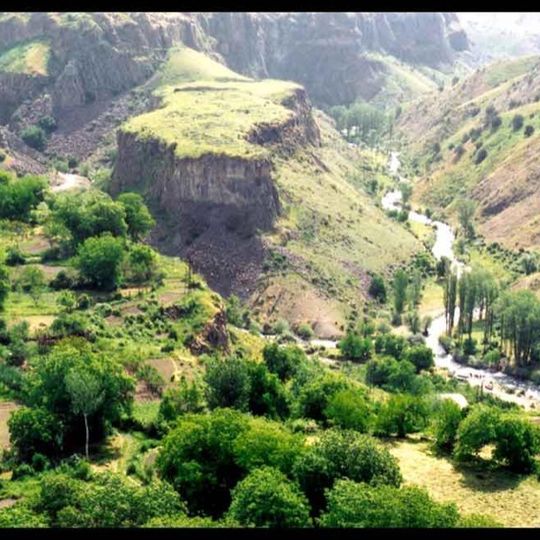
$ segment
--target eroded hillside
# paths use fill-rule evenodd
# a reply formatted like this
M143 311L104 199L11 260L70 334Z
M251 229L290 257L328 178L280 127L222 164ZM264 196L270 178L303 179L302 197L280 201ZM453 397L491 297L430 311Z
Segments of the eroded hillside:
M540 243L540 223L537 218L540 201L538 182L540 167L538 152L540 120L540 59L534 56L507 61L502 61L481 69L453 87L410 106L399 119L399 128L416 158L416 171L419 177L415 192L417 201L436 209L454 213L456 198L471 197L477 202L476 217L480 231L488 241L500 243L511 249L538 247Z
M324 115L315 115L304 89L293 83L270 80L257 81L223 71L223 66L194 51L183 48L172 52L156 83L154 94L161 105L155 110L129 120L119 131L117 160L113 176L112 191L136 189L144 193L163 217L153 236L154 242L167 252L183 255L204 275L212 287L226 295L234 293L251 300L263 321L283 316L295 323L310 322L322 336L340 333L348 315L366 300L371 272L388 273L393 266L406 262L424 246L403 227L394 225L351 180L363 158L359 150L347 146Z

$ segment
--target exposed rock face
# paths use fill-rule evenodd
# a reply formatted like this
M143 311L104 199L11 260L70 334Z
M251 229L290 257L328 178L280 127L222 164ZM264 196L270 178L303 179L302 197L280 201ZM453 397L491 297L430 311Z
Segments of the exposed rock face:
M384 79L385 65L366 56L367 52L379 52L391 55L405 62L439 68L453 63L456 52L469 48L467 38L454 14L428 13L282 13L264 14L242 13L212 13L205 16L208 32L216 41L215 48L231 68L240 72L261 77L273 77L298 81L305 86L315 101L331 105L350 102L359 96L368 100L379 91Z
M48 77L40 77L17 73L0 73L0 124L8 123L15 110L25 101L31 101L44 88L48 81Z
M256 231L270 230L281 209L278 192L272 177L272 161L268 158L244 158L218 154L207 154L197 158L180 158L176 152L176 147L155 139L139 137L135 134L120 130L117 135L118 153L111 186L112 193L136 189L146 195L153 207L159 223L151 239L164 251L188 258L195 268L203 273L210 286L222 294L236 293L246 297L251 293L262 268L265 251ZM261 124L254 127L248 137L251 143L272 147L273 152L293 152L298 145L320 145L319 129L311 113L311 106L304 89L297 89L283 103L294 112L290 119L280 124Z
M452 63L456 52L468 48L467 38L454 14L426 13L220 13L92 13L78 19L75 15L65 14L62 20L58 14L39 13L8 17L0 22L0 51L31 39L47 39L51 44L50 78L48 84L55 114L60 117L67 111L113 97L141 83L152 75L169 48L182 43L223 61L234 70L250 75L294 80L303 84L316 102L329 105L349 102L359 97L370 100L384 85L385 64L365 55L369 52L382 52L408 62L437 68ZM5 120L21 102L34 94L13 77L0 86L0 122Z

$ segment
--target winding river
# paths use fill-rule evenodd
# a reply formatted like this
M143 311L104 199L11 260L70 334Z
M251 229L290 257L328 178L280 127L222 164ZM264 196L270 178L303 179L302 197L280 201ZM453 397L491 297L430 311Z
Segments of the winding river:
M501 399L516 403L528 409L540 407L540 387L530 382L523 381L500 372L492 372L488 370L466 367L454 361L452 355L446 353L439 342L439 337L445 333L445 319L443 309L441 305L441 312L433 320L429 328L426 343L434 352L436 366L447 369L454 375L460 374L460 378L466 378L469 384L473 386L483 385L485 391L492 393ZM451 262L452 266L459 274L466 269L465 265L456 258L453 249L455 235L452 229L448 224L430 219L426 215L411 211L409 215L409 220L432 226L436 233L436 240L432 249L432 253L437 260L445 255ZM387 193L382 200L382 205L385 210L399 210L401 206L401 190L396 189ZM389 171L396 179L397 183L408 182L408 180L399 175L400 164L399 153L391 152L388 165Z

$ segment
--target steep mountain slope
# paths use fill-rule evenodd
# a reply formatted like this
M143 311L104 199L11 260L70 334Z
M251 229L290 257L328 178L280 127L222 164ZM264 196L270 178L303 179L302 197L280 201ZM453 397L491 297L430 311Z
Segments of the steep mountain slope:
M370 280L368 271L389 272L389 266L404 263L423 247L410 232L391 223L363 191L349 180L362 160L358 150L347 147L325 116L315 117L305 91L297 84L271 80L257 81L223 71L223 67L194 51L183 48L173 51L155 85L154 94L161 104L153 111L134 118L123 125L118 134L118 153L111 190L136 189L144 193L163 217L152 238L165 252L186 256L216 290L224 294L236 293L253 301L263 320L285 316L292 322L311 321L320 335L336 335L353 307L364 302Z
M427 205L452 212L456 198L471 196L477 203L476 217L479 224L479 231L490 241L497 241L510 248L528 248L540 245L540 224L536 218L540 203L540 194L538 188L540 165L538 154L540 119L540 57L533 56L499 62L477 71L468 78L455 86L409 107L400 118L398 129L409 143L412 153L416 156L420 178L415 191L417 200ZM492 118L501 118L493 125Z

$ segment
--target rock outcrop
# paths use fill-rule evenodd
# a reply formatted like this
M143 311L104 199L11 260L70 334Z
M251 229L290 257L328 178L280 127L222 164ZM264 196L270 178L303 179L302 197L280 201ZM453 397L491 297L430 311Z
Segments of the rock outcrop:
M118 152L111 185L112 194L130 190L137 190L145 195L159 221L151 240L165 252L186 257L197 271L201 271L212 288L225 295L234 292L246 297L251 293L261 270L266 252L257 232L270 230L281 211L278 191L272 176L273 165L270 157L243 157L221 153L204 154L199 157L179 157L175 143L169 144L157 139L120 129L117 134ZM282 123L255 124L247 136L250 143L268 147L270 151L268 155L289 154L300 146L317 146L321 143L319 129L312 115L311 106L305 91L301 88L294 90L282 104L294 112Z
M14 14L0 20L0 51L34 39L46 40L50 45L49 77L47 91L51 96L55 114L60 117L67 111L113 97L147 80L154 72L171 46L183 44L210 55L237 71L252 76L294 80L304 85L316 103L330 105L350 102L359 97L370 100L384 85L385 64L365 54L371 52L381 52L406 62L440 68L453 62L456 52L468 48L467 38L454 14L422 13L219 13L130 13L54 14L50 13ZM28 97L27 88L20 87L21 81L13 79L0 88L1 121L5 124L6 119L22 101L13 102L12 95Z

